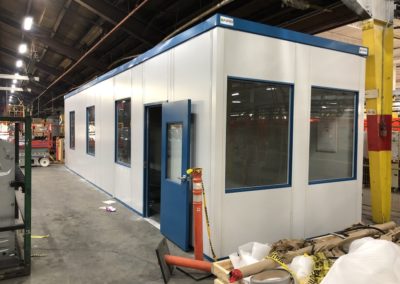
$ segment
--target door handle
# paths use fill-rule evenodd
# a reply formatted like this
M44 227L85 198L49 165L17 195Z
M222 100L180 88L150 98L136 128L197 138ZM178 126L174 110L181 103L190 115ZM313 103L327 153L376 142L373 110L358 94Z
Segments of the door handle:
M182 175L181 177L177 177L177 179L181 180L181 182L184 182L188 180L188 176L186 175Z

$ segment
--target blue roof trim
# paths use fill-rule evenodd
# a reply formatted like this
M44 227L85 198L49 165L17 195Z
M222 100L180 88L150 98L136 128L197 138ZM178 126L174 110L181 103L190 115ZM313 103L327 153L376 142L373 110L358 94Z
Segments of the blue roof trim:
M64 100L75 95L99 83L142 63L179 45L216 27L220 27L261 35L289 41L332 50L358 55L364 57L368 55L368 48L361 46L353 45L314 36L293 31L232 17L216 14L207 20L183 32L168 40L157 45L153 48L132 60L96 78L64 96Z
M289 41L322 48L358 55L364 57L368 56L368 48L362 46L354 45L332 40L315 36L281 28L258 23L252 22L247 20L239 19L227 16L218 15L219 25L226 28L236 30L257 34L270 37Z

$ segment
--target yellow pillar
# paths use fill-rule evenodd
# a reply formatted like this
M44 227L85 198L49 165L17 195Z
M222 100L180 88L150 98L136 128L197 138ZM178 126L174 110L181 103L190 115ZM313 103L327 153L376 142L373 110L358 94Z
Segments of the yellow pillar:
M368 131L368 144L370 168L371 201L372 207L372 218L375 223L382 223L391 220L391 135L393 75L393 25L373 19L364 22L363 28L363 45L369 48L369 53L366 63L366 92L370 98L366 98L367 123Z

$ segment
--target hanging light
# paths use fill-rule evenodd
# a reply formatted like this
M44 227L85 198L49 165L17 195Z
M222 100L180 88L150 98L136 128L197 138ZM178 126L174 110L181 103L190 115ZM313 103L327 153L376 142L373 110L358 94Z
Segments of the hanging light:
M29 16L27 17L25 17L23 24L23 29L26 30L31 30L33 23L33 18Z
M18 50L20 54L23 54L27 52L27 44L25 43L23 43L19 45Z
M17 68L21 68L23 64L23 61L19 59L19 60L16 61L16 66Z

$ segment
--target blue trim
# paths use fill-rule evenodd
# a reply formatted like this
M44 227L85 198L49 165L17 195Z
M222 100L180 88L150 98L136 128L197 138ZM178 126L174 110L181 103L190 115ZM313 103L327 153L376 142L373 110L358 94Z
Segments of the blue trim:
M346 92L352 92L354 95L355 104L354 107L354 123L353 152L353 159L352 176L344 178L322 179L309 181L308 184L311 185L327 183L341 182L348 181L357 180L357 174L358 166L357 168L358 148L358 127L359 127L358 123L359 95L359 91L355 90L330 87L311 85L311 97L312 95L312 89L315 88L327 90L341 91Z
M115 117L114 124L114 160L115 164L118 164L126 167L131 168L131 163L126 163L118 160L118 132L117 134L118 129L117 124L118 126L118 117L117 106L118 102L125 100L125 101L129 101L129 108L130 116L129 120L131 121L132 117L132 103L131 97L126 97L128 98L118 99L120 100L115 100L114 107L114 113L115 111L114 119ZM130 122L129 132L130 142L130 146L132 145L131 136L131 124ZM132 149L130 149L130 154L129 158L131 162L131 157Z
M100 191L111 197L116 200L120 203L125 207L130 210L142 217L143 217L143 214L138 211L125 203L111 194L95 184L84 177L75 171L68 167L69 166L64 165L65 169L66 168L83 179L90 184Z
M210 262L215 262L215 260L209 256L204 253L203 254L204 258ZM220 261L224 260L229 259L229 256L226 256L218 258L217 259L216 261Z
M125 163L118 161L113 162L118 165L125 166L123 167L131 168L131 164Z
M352 181L357 179L355 177L351 177L349 178L341 178L333 179L319 180L309 181L309 185L321 184L328 183L342 182L347 181Z
M362 56L364 57L368 55L368 49L365 47L353 45L314 36L280 28L223 15L216 14L205 21L189 29L164 42L160 43L148 51L128 62L108 72L85 84L64 96L64 100L75 95L97 84L144 62L173 48L191 39L217 27L225 28L279 39L302 44L323 48L351 54ZM225 21L220 19L231 19L233 25L227 25Z
M221 15L217 14L219 21L218 25L229 29L241 31L256 34L288 41L303 44L342 52L357 55L364 57L368 56L368 48L361 46L354 45L332 40L319 37L290 30L253 22L246 20L235 18L228 16L228 17ZM224 17L232 19L234 23L232 26L221 23L221 18Z
M275 185L261 186L245 187L237 188L233 188L225 189L225 193L232 193L245 192L263 190L267 190L285 188L289 188L292 186L289 184L277 184Z
M292 171L293 149L293 128L294 106L294 84L289 82L283 82L266 80L246 78L233 76L228 76L227 81L230 79L243 81L250 82L257 82L271 84L281 85L285 85L290 87L289 101L289 130L288 153L288 164L287 183L281 184L266 185L245 187L235 188L226 188L224 193L233 193L254 191L263 190L277 189L282 188L290 188L292 185Z

